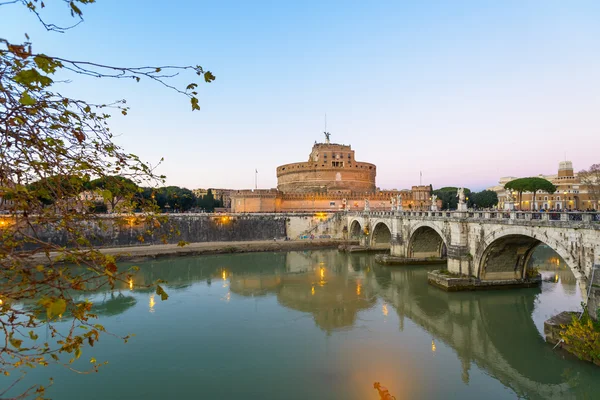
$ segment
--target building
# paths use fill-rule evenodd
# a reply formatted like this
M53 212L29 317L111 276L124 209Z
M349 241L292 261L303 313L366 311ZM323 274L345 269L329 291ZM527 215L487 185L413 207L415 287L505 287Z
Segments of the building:
M574 172L572 162L570 161L560 161L557 174L547 175L540 174L538 177L548 180L557 187L557 191L553 193L538 192L534 198L532 192L523 192L520 204L517 197L517 193L513 193L515 208L522 210L556 209L585 210L600 209L599 199L593 197L593 190L588 190L587 186L581 183L577 173ZM495 191L498 195L499 203L499 208L503 208L506 201L506 191L504 187L507 183L518 178L510 176L501 178L498 185L487 189Z
M427 185L423 186L413 186L411 190L378 190L376 186L376 166L371 163L356 161L354 152L349 145L330 143L328 139L325 143L315 143L307 161L282 165L277 168L277 189L245 190L229 191L232 212L307 212L320 211L363 210L367 200L371 210L390 210L392 206L392 198L396 199L401 194L403 209L429 209L431 202L431 187Z
M375 184L376 168L374 164L356 161L354 152L349 145L345 145L326 143L315 143L310 154L307 162L293 163L280 166L277 169L278 190L284 193L353 193L367 193L375 192L376 188Z

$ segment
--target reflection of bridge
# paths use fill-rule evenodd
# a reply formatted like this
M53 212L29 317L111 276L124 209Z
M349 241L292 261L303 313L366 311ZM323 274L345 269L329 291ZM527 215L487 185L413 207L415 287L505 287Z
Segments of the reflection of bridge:
M515 391L520 398L574 398L572 391L584 390L593 393L600 388L600 381L594 389L589 387L575 388L570 387L567 375L568 366L565 361L556 355L540 335L531 317L538 290L527 290L517 293L510 291L493 291L482 293L448 293L427 285L427 271L419 266L398 268L379 268L374 271L374 277L366 280L365 285L371 285L381 298L393 305L400 319L400 330L404 327L404 318L408 318L431 334L436 341L442 341L455 350L462 365L462 380L468 384L471 364L475 364L508 387ZM389 278L392 283L386 287L381 286ZM592 375L583 381L595 382ZM508 329L511 325L519 329Z
M407 318L428 332L436 342L443 342L455 351L462 364L462 379L467 384L472 363L523 398L575 398L573 391L586 391L593 393L600 388L600 381L595 381L593 377L579 376L584 382L592 382L593 388L585 385L573 388L567 375L569 364L555 354L540 335L531 317L539 289L518 292L494 291L483 293L448 293L427 285L427 268L419 267L390 268L373 266L371 257L351 254L323 253L319 252L306 255L306 268L290 269L273 274L238 274L231 277L231 292L247 296L268 293L277 297L278 303L285 307L312 315L316 325L327 333L355 326L359 318L359 313L375 306L378 297L384 301L386 313L395 308L399 317L400 329L404 330L404 322ZM300 253L287 253L293 259L291 264L298 265L298 257L305 257ZM510 325L518 329L506 329Z
M393 256L417 258L448 257L448 271L475 277L482 280L523 279L526 275L526 266L536 246L543 242L560 255L571 269L577 280L585 287L589 285L594 264L600 264L600 214L592 213L486 212L399 211L395 212L365 212L347 213L347 225L352 238L361 240L362 245L376 248L389 247ZM590 305L596 306L600 293L591 296ZM593 279L600 284L600 273Z

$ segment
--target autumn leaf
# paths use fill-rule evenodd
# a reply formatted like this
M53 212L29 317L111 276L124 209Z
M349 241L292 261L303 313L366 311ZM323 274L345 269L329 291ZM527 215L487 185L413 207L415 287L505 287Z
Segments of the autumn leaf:
M26 106L30 106L36 104L36 100L30 96L28 92L23 92L19 100L19 103Z
M156 292L156 294L160 296L162 301L163 301L167 300L169 296L168 295L160 285L157 285Z
M39 302L42 306L46 308L46 311L48 319L51 319L52 317L62 315L66 310L66 302L63 298L54 299L46 297L40 300Z

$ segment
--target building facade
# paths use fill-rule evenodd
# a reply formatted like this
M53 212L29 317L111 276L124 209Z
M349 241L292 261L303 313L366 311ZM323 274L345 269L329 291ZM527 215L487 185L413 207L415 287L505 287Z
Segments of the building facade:
M547 175L540 174L538 177L548 180L557 187L557 191L553 193L538 192L535 196L530 192L524 192L521 199L517 199L518 193L513 194L515 208L519 210L538 210L542 209L549 210L596 210L600 209L599 199L595 198L592 190L580 181L578 174L574 172L572 162L570 161L563 161L559 163L557 174ZM498 195L499 203L499 208L504 208L504 204L507 202L505 186L508 182L518 178L510 176L501 178L498 185L487 189L495 191Z
M345 145L326 143L315 143L310 154L307 162L292 163L277 167L278 190L285 193L304 193L325 192L344 193L361 192L375 192L376 165L369 163L356 161L354 152L349 145Z
M367 202L370 210L391 210L393 201L397 201L400 194L403 208L419 210L429 209L431 202L431 187L427 185L421 186L413 186L411 190L377 190L376 185L376 166L370 163L356 161L354 152L349 145L327 143L314 143L307 162L293 163L280 166L276 169L278 182L277 189L245 190L229 191L231 211L239 213L250 212L306 212L352 210L364 210Z

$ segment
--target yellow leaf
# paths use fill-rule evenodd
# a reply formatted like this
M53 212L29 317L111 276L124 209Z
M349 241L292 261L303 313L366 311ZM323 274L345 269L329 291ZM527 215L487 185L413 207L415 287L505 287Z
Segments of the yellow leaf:
M46 308L47 316L50 320L54 316L63 314L66 310L66 301L63 299L58 299L44 298L39 302Z

